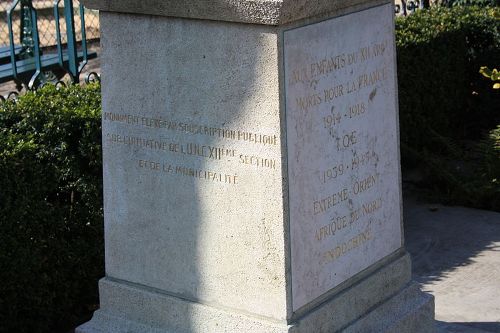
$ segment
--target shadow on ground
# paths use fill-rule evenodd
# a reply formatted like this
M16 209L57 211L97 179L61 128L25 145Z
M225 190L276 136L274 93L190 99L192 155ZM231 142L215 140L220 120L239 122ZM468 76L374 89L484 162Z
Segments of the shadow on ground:
M404 210L406 247L412 256L414 276L422 283L427 283L441 279L456 268L462 266L466 266L474 262L474 258L485 250L500 252L500 213L457 207L449 207L434 205L417 204L413 198L405 198ZM500 279L500 275L495 276Z
M500 322L454 322L456 323L450 322L443 322L437 321L438 332L455 333L481 333L500 332Z
M413 197L406 195L404 201L404 214L406 247L412 256L413 264L413 278L422 285L422 289L433 294L436 298L436 319L440 321L438 327L450 326L447 332L500 332L500 213L459 207L450 207L418 203Z

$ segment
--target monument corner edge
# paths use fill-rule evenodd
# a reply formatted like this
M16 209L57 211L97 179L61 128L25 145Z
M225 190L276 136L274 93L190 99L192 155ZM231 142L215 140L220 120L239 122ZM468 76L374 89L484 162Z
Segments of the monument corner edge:
M313 5L307 0L216 0L212 1L188 0L184 1L170 0L82 0L81 2L86 8L103 11L134 14L208 20L278 26L313 17L322 16L329 12L330 17L345 9L360 6L374 6L389 3L385 0L352 0L340 1L316 0Z

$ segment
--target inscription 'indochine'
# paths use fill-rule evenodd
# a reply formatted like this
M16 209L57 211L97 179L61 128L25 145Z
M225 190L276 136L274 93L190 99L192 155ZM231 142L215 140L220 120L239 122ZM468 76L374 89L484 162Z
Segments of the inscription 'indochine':
M336 260L345 255L349 252L354 250L358 248L365 243L372 240L373 238L372 232L370 228L367 228L366 230L360 233L347 241L340 244L323 253L323 258L322 262L325 263L330 262Z

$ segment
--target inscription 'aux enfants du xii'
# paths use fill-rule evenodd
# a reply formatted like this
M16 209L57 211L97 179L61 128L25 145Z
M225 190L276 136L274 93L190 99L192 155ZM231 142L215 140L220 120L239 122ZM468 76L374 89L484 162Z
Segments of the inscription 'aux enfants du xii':
M323 58L317 61L312 62L304 67L292 70L289 85L294 85L298 83L308 83L313 80L317 80L324 76L344 68L384 55L389 41L383 41L371 45L362 47L357 51L349 53L343 53Z

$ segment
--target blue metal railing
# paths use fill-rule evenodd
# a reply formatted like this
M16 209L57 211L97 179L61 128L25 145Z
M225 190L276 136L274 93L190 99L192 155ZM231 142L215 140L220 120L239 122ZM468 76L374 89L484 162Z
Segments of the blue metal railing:
M77 61L78 57L74 18L73 1L71 0L64 0L64 10L67 34L67 47L69 59L68 73L70 76L73 82L77 83L79 80L79 76L85 66L88 62L88 55L86 37L84 7L80 3L79 8L82 31L81 30L82 37L82 60L79 66ZM54 15L56 23L56 36L59 62L60 66L64 68L63 52L61 39L60 26L59 4L62 0L54 0Z
M7 12L7 20L9 36L10 65L12 68L9 74L0 65L0 78L2 82L10 78L30 89L34 89L46 81L44 71L54 69L54 65L68 74L73 83L78 83L82 71L88 62L89 56L87 45L85 28L84 7L80 3L78 7L81 20L81 52L78 52L78 45L76 36L73 0L55 0L53 1L56 36L57 53L43 55L41 49L39 36L37 11L33 5L32 0L14 0ZM14 13L20 5L21 47L21 51L14 41L14 30L13 25ZM66 44L63 46L60 25L60 1L64 3L64 16L66 28Z

